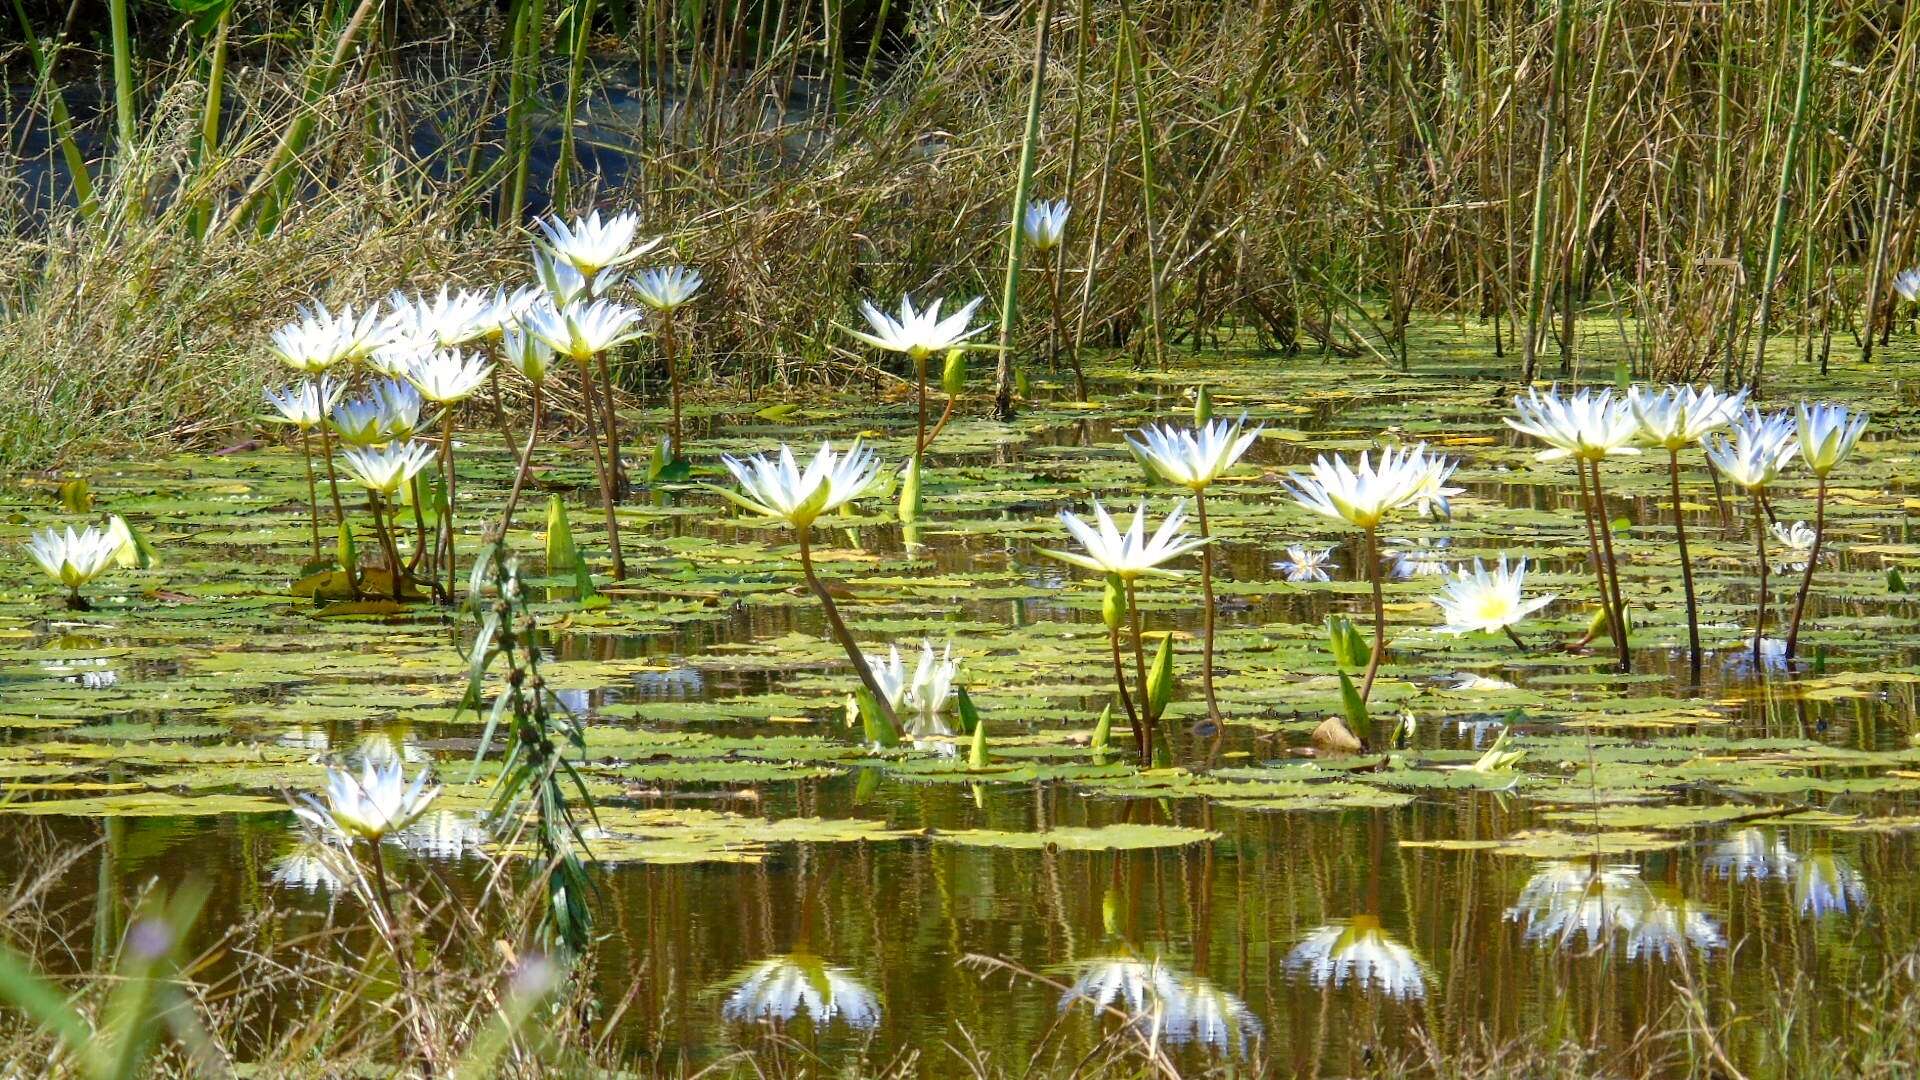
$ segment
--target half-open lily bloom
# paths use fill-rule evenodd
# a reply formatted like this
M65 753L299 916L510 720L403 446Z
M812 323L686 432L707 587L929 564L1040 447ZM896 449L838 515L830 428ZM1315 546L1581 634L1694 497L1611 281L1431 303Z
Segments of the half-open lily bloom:
M421 415L425 401L412 383L396 377L375 383L371 391L383 410L382 424L389 439L406 440L421 428Z
M1245 430L1245 414L1233 421L1212 421L1190 430L1177 429L1169 425L1148 424L1140 430L1141 439L1127 438L1128 446L1140 461L1168 482L1199 491L1209 486L1236 463L1259 436L1261 427Z
M438 350L416 358L404 374L426 400L442 405L451 405L464 400L485 384L493 366L482 356L455 348Z
M929 640L923 640L918 662L909 673L897 644L890 647L888 657L867 654L869 667L896 714L906 726L907 734L916 738L950 734L943 714L953 695L953 688L960 666L952 657L950 642L942 654L936 654Z
M1857 412L1837 404L1809 404L1802 402L1796 408L1796 434L1801 457L1811 472L1817 477L1824 478L1850 455L1868 424L1869 415L1863 411Z
M396 440L380 448L347 448L342 451L342 463L352 477L366 489L384 496L392 496L408 483L423 469L436 459L436 451L431 444L417 440Z
M1615 399L1610 388L1596 394L1586 388L1566 398L1553 389L1543 394L1536 388L1529 388L1526 395L1513 398L1517 417L1505 418L1509 427L1547 443L1550 448L1535 455L1537 460L1550 461L1570 457L1593 461L1607 456L1639 454L1641 450L1631 445L1641 430L1628 401Z
M547 341L523 329L516 327L506 331L502 338L501 355L506 364L534 383L541 383L547 377L555 351Z
M704 282L700 271L684 266L677 265L648 269L629 278L629 283L643 304L656 312L671 313L692 299Z
M550 255L569 264L589 280L604 270L629 263L657 247L661 242L659 238L637 239L639 216L631 211L615 214L603 220L596 209L584 217L567 221L558 215L539 220L537 224L544 238L537 241Z
M1711 436L1705 445L1706 454L1714 467L1734 485L1749 492L1759 491L1772 482L1798 451L1796 426L1793 415L1784 411L1766 417L1754 409L1731 422L1729 436Z
M1039 252L1048 251L1058 246L1063 239L1070 208L1066 199L1049 201L1043 200L1030 201L1024 211L1022 225L1027 245Z
M494 296L484 291L463 289L453 290L444 284L435 296L409 294L396 290L388 298L389 313L385 327L388 339L414 341L441 349L454 348L480 339L496 328L499 320L494 311Z
M1286 581L1293 583L1322 582L1331 581L1329 571L1337 567L1332 558L1334 551L1333 547L1313 548L1295 545L1286 549L1288 558L1275 563L1275 568L1281 570Z
M50 527L33 534L27 545L28 553L45 572L70 590L75 590L99 577L114 565L115 556L123 542L111 532L91 525L78 533L70 526L62 533Z
M264 400L275 409L278 419L303 431L310 430L324 422L339 392L339 388L323 375L318 379L311 379L282 391L267 389L263 391Z
M1345 924L1330 924L1313 930L1289 952L1284 964L1291 971L1304 971L1315 986L1344 986L1350 981L1362 988L1379 990L1398 1000L1419 1000L1425 997L1425 971L1414 951L1394 940L1373 916L1356 916Z
M1700 441L1738 416L1747 398L1746 388L1728 395L1709 386L1698 388L1676 384L1656 392L1637 386L1630 387L1627 394L1628 404L1638 426L1641 438L1651 445L1671 451L1682 450Z
M912 306L910 296L903 296L897 319L883 312L864 299L859 306L874 333L847 330L852 336L879 349L907 354L918 363L933 354L949 350L962 344L969 338L988 328L986 324L969 329L967 325L982 298L973 298L944 320L939 315L943 302L937 299L927 308L917 311Z
M1920 268L1910 268L1893 275L1892 288L1904 301L1913 302L1920 299Z
M539 303L525 313L522 324L526 331L545 342L559 354L584 365L606 350L640 337L645 330L639 324L642 315L637 309L607 300L577 301L559 307Z
M732 1023L747 1023L763 1021L786 1022L804 1014L819 1028L838 1020L853 1028L870 1029L878 1025L882 1009L877 995L842 968L830 966L816 956L798 953L761 960L735 977L737 985L722 1004L722 1017Z
M1525 558L1510 568L1504 552L1491 574L1477 557L1470 573L1462 567L1446 584L1443 591L1432 599L1441 609L1446 622L1438 628L1442 632L1458 635L1474 631L1492 633L1504 632L1517 625L1533 612L1551 603L1557 596L1550 594L1528 600L1523 595L1526 566Z
M397 756L368 756L359 774L329 766L324 803L309 795L293 808L295 813L324 832L347 840L362 839L377 843L386 836L405 827L422 814L441 790L437 784L429 789L430 770L422 769L409 785L405 778L402 763Z
M386 412L380 400L374 396L343 402L335 406L329 418L330 425L335 435L344 446L365 448L388 441L389 436L385 423Z
M846 504L863 494L880 474L880 457L857 440L840 454L825 441L803 472L798 466L791 448L783 444L775 456L755 455L741 460L724 454L721 461L737 480L744 494L720 489L723 496L754 513L784 521L798 530L808 529L816 518Z
M1069 511L1060 511L1059 520L1084 549L1083 553L1038 548L1040 553L1077 566L1130 581L1146 575L1178 577L1180 572L1166 569L1161 565L1197 549L1207 543L1204 539L1181 532L1186 513L1185 500L1178 502L1150 538L1146 537L1146 502L1141 500L1124 535L1098 500L1093 503L1095 524L1090 525Z
M1297 501L1309 510L1363 529L1374 530L1391 511L1412 505L1421 498L1432 498L1435 489L1453 470L1454 462L1428 453L1425 442L1411 447L1389 448L1381 453L1378 466L1373 465L1367 452L1361 454L1357 469L1341 458L1320 455L1311 467L1311 476L1290 473L1289 485Z
M331 312L324 304L316 303L311 308L301 307L296 320L277 329L270 335L270 351L287 366L309 375L318 374L343 361L362 359L380 343L382 322L376 305L356 314L352 306L343 307L338 313Z
M1814 529L1802 520L1790 523L1776 522L1771 524L1770 531L1782 548L1778 556L1787 566L1796 571L1804 570L1811 556L1817 537Z

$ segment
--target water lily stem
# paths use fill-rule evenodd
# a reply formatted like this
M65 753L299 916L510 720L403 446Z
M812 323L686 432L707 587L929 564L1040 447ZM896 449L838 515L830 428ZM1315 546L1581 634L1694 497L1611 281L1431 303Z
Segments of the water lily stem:
M876 680L862 650L858 648L841 616L831 595L815 573L812 562L810 544L810 527L798 528L799 555L806 582L821 604L833 635L846 653L862 684L893 731L897 734L903 730L890 701Z
M1702 660L1698 623L1697 601L1686 534L1680 487L1678 449L1670 449L1669 478L1676 540L1680 559L1687 610L1689 641L1689 659L1692 682L1699 683Z
M1767 525L1759 488L1752 490L1752 503L1759 577L1758 603L1752 649L1755 673L1762 671L1762 641L1765 627L1768 604L1768 584L1769 574L1765 540Z
M1529 651L1529 647L1524 640L1519 637L1511 625L1501 628L1506 636L1520 649L1524 652Z
M452 441L454 429L453 409L450 405L443 411L442 422L441 456L445 477L446 503L443 511L440 532L443 537L447 598L450 603L455 594L456 586L457 555L455 549L455 525L454 514L456 483Z
M436 1043L421 1012L416 987L417 981L409 953L408 939L394 909L380 839L371 839L367 841L374 872L375 896L386 924L382 937L394 956L406 1002L407 1019L415 1044L414 1048L427 1068L428 1076L440 1073L435 1051Z
M1374 617L1374 640L1359 697L1363 705L1370 700L1370 692L1385 655L1385 620L1383 587L1379 556L1377 528L1370 528L1365 531L1366 545L1366 558L1369 569Z
M676 352L676 342L673 330L673 315L671 311L662 313L659 333L664 360L668 370L670 387L671 422L670 426L671 458L677 459L683 456L683 435L680 378Z
M1620 671L1630 671L1631 661L1628 626L1619 583L1618 563L1612 536L1612 528L1606 512L1606 505L1599 460L1594 460L1591 465L1596 524L1602 543L1607 571L1606 582L1613 613L1613 620L1617 630L1616 641L1619 653Z
M595 393L591 371L584 364L581 368L582 388L589 440L593 447L612 560L612 576L615 581L624 580L624 562L620 543L610 470L602 451L595 412Z
M616 502L624 500L628 487L620 453L620 434L609 360L606 352L602 351L597 358L600 376L601 400L607 452L608 492Z
M514 514L525 484L529 477L531 456L539 434L542 407L541 384L533 383L530 426L526 441L519 456L515 478L502 513L500 535L503 540L510 531Z
M1811 584L1821 552L1824 536L1824 508L1827 495L1827 479L1823 474L1818 480L1813 544L1808 554L1802 581L1797 594L1785 649L1785 655L1789 660L1797 656L1797 644Z
M1141 724L1139 751L1143 766L1152 762L1153 744L1157 719L1149 691L1144 656L1142 627L1134 579L1128 578L1124 581L1130 621L1136 672Z
M1617 622L1616 613L1609 599L1605 567L1602 558L1591 493L1584 464L1576 462L1576 473L1579 484L1579 493L1589 541L1589 554L1601 605L1609 634L1617 644L1623 637Z
M917 424L915 457L924 454L929 440L927 430L927 407L926 394L927 360L926 356L915 353L913 359L916 374Z
M403 572L395 542L382 511L382 500L378 493L369 491L369 504L375 520L377 536L388 563L390 598L396 602L400 599L401 580Z
M321 551L318 519L316 479L312 461L310 432L303 427L300 431L302 458L308 487L312 558L318 561Z
M1213 547L1209 542L1201 546L1203 605L1203 657L1202 680L1209 718L1217 724L1222 722L1224 718L1218 705L1214 685L1214 665L1216 614L1213 587ZM1211 538L1204 489L1195 489L1195 495L1199 535L1204 542Z
M1067 345L1062 309L1061 291L1065 251L1064 243L1054 249L1048 261L1052 332L1053 337L1050 364L1057 366L1059 354L1066 350L1075 378L1076 400L1082 402L1088 401L1088 390L1078 349Z
M339 493L338 483L333 460L333 449L330 428L324 421L320 426L323 453L329 484L331 499L336 519L336 526L344 523L345 517L343 506Z
M1119 630L1115 627L1109 630L1109 644L1117 690L1126 713L1137 745L1144 743L1144 735L1139 716L1127 687L1127 683L1122 660Z

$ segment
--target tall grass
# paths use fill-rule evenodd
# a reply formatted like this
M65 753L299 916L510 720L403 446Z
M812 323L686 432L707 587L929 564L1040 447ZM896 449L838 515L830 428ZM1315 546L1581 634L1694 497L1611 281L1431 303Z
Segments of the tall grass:
M550 204L636 206L713 285L689 362L700 383L749 391L880 375L829 332L860 294L1002 292L1008 199L1025 139L1033 54L1044 32L1049 73L1032 141L1034 188L1075 198L1083 243L1063 272L1078 341L1133 348L1147 360L1238 325L1276 347L1403 363L1409 312L1520 323L1513 374L1583 377L1570 328L1581 314L1612 313L1642 375L1746 382L1768 363L1860 352L1891 330L1888 281L1915 257L1915 20L1905 6L1596 4L1212 4L1186 0L1012 6L774 0L636 5L520 0L475 19L426 5L360 0L326 10L269 4L235 7L219 33L184 33L164 7L133 4L113 107L73 110L62 96L87 75L52 8L13 5L39 36L15 60L40 88L13 122L51 131L52 168L81 187L57 209L17 178L39 174L12 158L0 217L22 241L4 256L11 295L0 325L0 391L29 405L0 419L0 446L10 463L48 464L85 441L174 434L226 439L251 406L236 389L257 337L301 298L356 299L440 275L476 285L510 276L525 216ZM1042 347L1046 320L1024 317L1012 330L1022 357ZM613 85L639 87L633 108L611 106ZM628 164L618 175L594 168L612 153ZM106 371L73 374L106 348ZM627 391L650 374L629 363Z

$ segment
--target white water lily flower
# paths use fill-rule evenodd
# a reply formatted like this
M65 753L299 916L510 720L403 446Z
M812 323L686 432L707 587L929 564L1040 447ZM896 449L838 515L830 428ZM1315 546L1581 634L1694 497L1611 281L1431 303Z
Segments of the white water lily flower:
M490 341L499 341L509 332L517 328L523 315L536 304L546 300L548 294L536 285L522 285L509 292L502 288L495 288L484 310L474 321L479 338Z
M384 325L388 341L426 342L439 349L448 349L470 343L497 331L501 319L494 309L495 296L483 291L463 289L453 290L444 284L432 298L420 293L409 294L396 290L388 296L389 314Z
M534 383L543 382L548 375L555 352L550 343L526 330L516 327L506 331L501 340L501 355L506 364Z
M1671 451L1685 449L1732 421L1740 413L1750 391L1743 389L1731 394L1723 393L1710 386L1698 387L1674 385L1655 392L1637 386L1629 387L1627 401L1640 430L1640 437L1650 444Z
M645 270L629 279L629 283L644 305L657 312L670 313L691 300L703 283L703 277L698 270L676 265Z
M1457 461L1436 456L1429 459L1428 473L1408 503L1422 517L1451 517L1450 498L1467 490L1463 487L1449 486L1447 482L1459 466Z
M750 966L734 978L739 983L722 1004L722 1018L739 1024L761 1021L786 1022L804 1014L817 1026L823 1027L837 1020L853 1028L870 1029L878 1025L882 1009L877 995L842 968L829 966L818 957L797 953L767 959Z
M112 567L122 542L110 531L90 525L78 533L69 525L63 534L50 527L33 534L27 545L28 553L44 571L70 590L75 590L99 577Z
M1446 584L1443 592L1432 599L1441 608L1445 621L1438 631L1457 635L1475 631L1492 633L1504 631L1519 624L1529 615L1557 599L1553 593L1529 600L1523 597L1526 563L1524 557L1510 569L1504 552L1491 574L1477 557L1470 573L1462 567Z
M1706 453L1713 466L1735 486L1750 492L1764 488L1774 480L1797 452L1797 433L1793 415L1783 411L1767 417L1751 410L1731 423L1730 436L1712 436L1705 445Z
M1910 268L1893 275L1892 288L1904 301L1913 302L1920 299L1920 268Z
M1321 454L1312 465L1310 477L1290 473L1289 484L1297 502L1311 511L1365 529L1374 529L1391 511L1412 505L1419 500L1432 498L1436 488L1453 470L1454 462L1429 454L1425 442L1409 448L1388 448L1381 453L1377 469L1363 451L1356 469L1344 459Z
M342 463L351 476L366 489L388 497L395 494L423 469L435 460L436 454L431 444L417 440L396 440L381 448L348 448L342 451Z
M375 842L404 827L422 814L440 791L439 786L427 787L431 772L423 768L409 785L404 776L403 765L397 756L367 756L358 775L346 769L329 767L325 804L311 796L303 796L304 805L295 805L294 812L326 834L333 834L347 840L359 838Z
M344 307L336 314L317 301L311 308L300 307L296 320L277 329L270 336L270 350L287 366L310 375L318 374L343 361L362 359L371 353L381 340L381 321L377 305L357 314L351 305Z
M1452 572L1447 556L1451 543L1450 537L1437 537L1425 541L1409 538L1392 538L1387 541L1388 556L1392 561L1392 574L1398 580L1410 580L1417 577L1442 576Z
M1070 209L1067 199L1052 200L1035 200L1028 203L1023 214L1022 227L1027 245L1037 252L1048 251L1058 246L1063 239Z
M1415 953L1389 936L1374 916L1355 916L1345 924L1330 924L1311 931L1286 957L1287 970L1305 972L1312 983L1319 987L1353 985L1367 989L1377 989L1398 1000L1423 1000L1426 992L1424 968Z
M1802 460L1816 477L1824 478L1851 454L1869 422L1869 415L1863 411L1851 411L1845 405L1829 404L1809 405L1802 401L1797 407L1796 436Z
M340 390L327 376L311 379L283 391L263 390L263 398L276 412L280 421L290 424L303 431L312 429L324 422Z
M365 397L344 402L335 406L329 418L330 425L336 437L347 447L370 447L387 441L390 437L385 423L386 411L378 397Z
M1867 903L1867 891L1864 877L1843 858L1830 852L1823 852L1808 856L1794 869L1793 892L1796 907L1800 914L1818 919L1830 914L1847 914L1859 911Z
M1145 575L1178 577L1180 572L1165 569L1160 565L1202 547L1207 541L1180 531L1185 519L1185 501L1178 502L1149 540L1146 536L1146 504L1143 498L1136 508L1129 529L1123 534L1098 500L1093 503L1095 525L1090 525L1069 511L1059 512L1059 520L1085 550L1085 554L1041 548L1038 553L1084 568L1130 581Z
M603 220L597 209L585 216L568 221L555 214L536 223L545 238L536 241L552 256L569 264L588 279L611 267L620 266L642 257L661 243L661 238L635 239L640 225L638 215L630 211L615 214Z
M1170 425L1149 424L1140 429L1141 439L1125 438L1129 448L1142 463L1167 481L1198 492L1209 486L1235 464L1260 435L1261 427L1245 430L1245 414L1233 421L1213 421L1189 430L1176 429Z
M757 514L786 521L796 529L806 530L819 515L835 510L863 494L878 476L882 465L877 454L863 446L857 437L844 453L836 453L829 442L824 442L804 471L798 467L791 448L783 443L776 456L756 455L742 460L722 454L722 462L742 487L744 496L722 489L721 493L732 501Z
M577 301L584 302L603 296L622 279L619 269L604 270L589 278L567 261L555 258L543 250L536 248L533 255L534 275L538 286L527 307L544 300L560 308ZM524 315L525 307L517 314Z
M1719 877L1737 882L1773 879L1784 880L1794 873L1800 860L1786 844L1784 837L1770 836L1767 831L1756 828L1746 828L1734 832L1716 846L1706 861L1707 869Z
M1538 461L1552 461L1570 456L1589 461L1615 455L1633 455L1641 452L1631 444L1641 430L1627 401L1615 399L1611 388L1596 394L1584 388L1570 397L1562 397L1554 387L1544 394L1531 386L1525 396L1515 396L1513 403L1518 416L1506 418L1508 426L1546 442L1550 448L1535 455Z
M606 350L640 337L645 329L640 325L641 313L635 308L605 300L582 302L577 300L560 307L547 304L536 305L523 315L522 325L527 332L544 341L559 354L584 365Z
M916 666L909 673L897 645L891 646L886 658L867 653L868 665L885 698L907 727L906 734L915 738L947 735L951 733L944 719L944 712L952 696L960 665L952 658L950 641L942 654L937 656L930 641L924 639Z
M479 354L468 354L457 348L435 351L415 359L405 373L406 378L418 389L423 398L443 406L462 402L486 383L494 365Z
M1275 563L1275 568L1281 570L1286 581L1293 583L1324 582L1331 580L1329 570L1338 568L1332 559L1334 547L1310 548L1296 545L1287 547L1288 558Z
M988 328L985 324L968 330L967 323L983 299L976 296L943 321L939 316L943 301L937 300L923 310L917 311L912 307L910 296L903 296L897 319L877 309L872 303L863 300L859 307L873 330L872 334L850 329L846 332L866 343L884 350L905 353L918 362L937 352L944 352L961 345L969 338Z
M402 379L394 378L376 383L371 390L383 410L382 424L389 440L408 440L421 426L421 415L425 402L413 384Z

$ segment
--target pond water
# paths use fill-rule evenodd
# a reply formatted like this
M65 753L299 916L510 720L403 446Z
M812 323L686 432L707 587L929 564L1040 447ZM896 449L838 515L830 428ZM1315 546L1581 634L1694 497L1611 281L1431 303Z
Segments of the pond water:
M539 606L551 680L589 721L589 773L605 814L595 982L635 1053L671 1068L718 1061L769 1018L834 1066L955 1075L971 1060L1070 1068L1116 1029L1072 997L1161 1006L1161 1039L1181 1068L1260 1059L1278 1073L1348 1075L1373 1061L1546 1037L1589 1046L1594 1068L1662 1070L1673 1046L1649 1041L1692 995L1751 1075L1771 1075L1767 1016L1786 987L1814 987L1799 1033L1836 1037L1845 995L1920 944L1913 829L1920 826L1920 752L1913 749L1920 609L1888 574L1920 561L1912 514L1913 390L1892 367L1819 379L1787 367L1773 401L1808 389L1873 410L1869 441L1837 478L1801 663L1754 662L1746 640L1756 591L1747 507L1720 501L1696 452L1683 479L1709 658L1692 686L1664 470L1650 458L1607 465L1636 643L1632 675L1616 674L1608 651L1562 652L1589 625L1593 594L1569 466L1541 462L1501 423L1510 390L1476 370L1477 334L1428 326L1411 373L1310 356L1180 355L1173 376L1100 365L1094 408L1046 397L1009 425L962 417L935 444L918 525L901 527L882 498L819 530L815 550L863 642L950 640L990 731L995 768L972 773L951 744L868 753L842 719L851 677L799 582L789 537L740 518L697 485L641 494L622 513L630 578L587 607L557 578ZM283 792L315 789L324 755L384 738L413 760L441 762L450 790L406 839L401 874L433 875L464 895L483 885L487 780L461 785L479 724L455 715L464 627L431 609L397 619L325 618L288 591L309 551L299 458L277 448L101 464L86 471L96 505L142 526L163 560L94 585L95 612L60 612L15 543L62 515L53 482L20 477L0 507L0 772L12 789L0 817L0 873L15 881L43 872L49 846L94 847L57 873L51 895L77 931L40 963L84 968L98 899L197 876L213 884L204 928L271 914L291 935L349 904L307 860ZM1154 582L1141 598L1150 629L1174 631L1183 690L1170 711L1177 767L1144 773L1085 744L1111 686L1098 583L1035 552L1066 541L1054 511L1132 502L1144 485L1119 436L1148 417L1182 417L1203 381L1222 415L1246 410L1266 434L1208 503L1220 550L1218 689L1230 723L1212 731L1198 694L1198 581ZM1412 712L1416 734L1391 762L1308 757L1307 732L1340 706L1322 618L1367 610L1360 543L1294 505L1281 480L1319 451L1354 452L1383 440L1428 440L1463 459L1451 521L1408 520L1388 535L1421 552L1387 588L1393 652L1373 698L1377 717ZM718 481L717 456L867 433L893 463L912 434L910 400L890 385L762 413L772 402L712 402L689 409L698 480ZM1536 561L1530 587L1562 595L1513 642L1437 635L1434 567L1504 552ZM589 457L579 446L540 452L539 495L562 494L583 550L604 552ZM511 461L480 415L459 449L468 544L502 497ZM1291 543L1335 547L1331 582L1289 583L1275 566ZM1526 758L1504 774L1464 772L1505 722ZM1792 475L1772 497L1780 521L1811 519L1811 479ZM536 572L545 521L535 500L511 540ZM1797 573L1776 574L1770 626L1783 621ZM645 443L664 415L655 407L626 416Z

